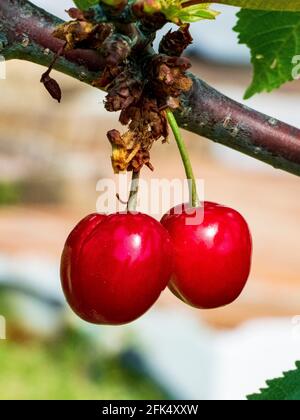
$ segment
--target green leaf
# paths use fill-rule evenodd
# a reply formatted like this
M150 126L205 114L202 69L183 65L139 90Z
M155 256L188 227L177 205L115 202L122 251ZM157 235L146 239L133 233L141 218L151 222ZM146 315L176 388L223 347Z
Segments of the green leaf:
M300 400L300 362L296 362L297 369L295 370L283 373L283 377L267 381L268 388L262 389L259 394L255 394L248 396L248 400L268 400L273 401L275 400L292 401Z
M285 11L300 11L300 0L221 0L217 3L221 3L248 9L262 10Z
M208 8L203 8L203 4L201 5L195 5L187 7L177 11L175 17L179 19L180 19L181 22L186 23L186 22L190 23L198 21L204 19L215 19L215 18L219 13Z
M87 10L91 7L97 5L99 2L99 0L73 0L75 4L79 9L83 10Z
M246 99L257 93L264 91L270 92L274 89L279 88L283 83L293 80L293 70L295 66L295 57L300 55L300 12L272 12L245 10L241 10L238 14L238 25L233 29L239 33L239 42L248 46L251 51L251 59L254 69L254 74L252 82L245 94Z
M185 7L184 5L189 1L187 0L144 0L144 12L151 14L158 12L163 13L169 21L178 24L192 22L194 22L205 19L214 19L220 13L210 9L210 3L197 4Z

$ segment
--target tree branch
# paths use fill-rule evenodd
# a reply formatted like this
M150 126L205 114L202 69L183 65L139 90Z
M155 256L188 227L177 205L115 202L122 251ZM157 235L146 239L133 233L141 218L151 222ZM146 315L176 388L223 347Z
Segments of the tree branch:
M192 75L194 82L191 91L182 98L183 109L177 113L177 120L182 127L188 130L262 161L290 173L300 176L300 130L271 117L256 111L237 102L225 96L201 80Z
M191 74L194 82L191 91L182 97L183 108L176 115L179 123L182 127L214 141L225 145L290 173L300 176L300 130L244 106L223 95ZM62 47L62 42L56 39L52 35L53 28L63 21L37 7L26 0L0 0L0 53L7 59L23 59L47 66L51 63L54 55ZM100 74L103 67L101 56L92 50L80 50L70 51L56 61L55 67L57 70L89 84Z
M49 66L55 54L60 50L64 42L53 37L52 33L55 27L63 22L63 21L39 8L26 0L0 0L0 53L6 60L13 59L20 59L29 61L46 66ZM56 61L55 68L59 71L65 73L86 83L91 83L99 73L104 65L100 55L91 50L83 50L77 49L73 51L69 51L63 56Z

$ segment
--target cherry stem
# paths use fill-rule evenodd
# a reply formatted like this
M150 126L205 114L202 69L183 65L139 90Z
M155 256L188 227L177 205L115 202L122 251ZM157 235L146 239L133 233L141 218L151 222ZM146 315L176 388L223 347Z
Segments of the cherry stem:
M187 149L180 130L176 120L173 113L169 108L166 112L168 121L174 135L182 160L185 170L186 176L189 182L190 200L190 204L192 208L199 207L200 203L197 192L197 187L195 178L191 162L188 153Z
M139 187L139 183L140 171L133 171L132 173L132 177L130 191L129 198L127 204L127 211L130 212L134 212L136 211L138 195Z

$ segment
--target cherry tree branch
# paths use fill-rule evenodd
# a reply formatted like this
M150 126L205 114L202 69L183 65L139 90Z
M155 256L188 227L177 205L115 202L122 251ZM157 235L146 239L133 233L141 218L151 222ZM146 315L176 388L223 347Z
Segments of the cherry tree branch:
M53 37L52 33L55 27L63 22L60 19L39 8L26 0L0 0L0 53L6 60L15 59L20 59L37 63L45 66L49 66L54 57L54 55L60 51L64 42ZM75 49L77 50L67 52L55 62L55 69L87 83L91 83L99 73L103 65L101 57L95 51Z
M191 75L194 83L192 89L182 97L183 108L176 113L177 120L183 128L222 144L290 173L300 176L300 130L242 105L223 95L195 76ZM63 21L39 8L26 0L0 0L0 54L6 59L21 59L37 63L46 66L50 64L54 56L62 47L62 41L55 39L52 35L53 28ZM55 62L55 66L57 70L89 84L100 74L103 67L102 57L93 50L76 50L67 52Z
M177 113L177 120L183 128L231 148L290 173L300 176L300 130L276 119L256 111L225 96L195 76L191 75L194 82L191 91L182 98L183 109Z

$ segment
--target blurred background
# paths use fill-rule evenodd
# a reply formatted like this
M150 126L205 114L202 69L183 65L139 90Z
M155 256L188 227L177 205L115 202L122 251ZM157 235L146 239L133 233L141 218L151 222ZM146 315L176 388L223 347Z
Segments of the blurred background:
M7 79L0 81L0 325L6 326L6 340L0 340L0 399L9 399L240 399L264 386L265 379L281 375L282 371L292 369L295 361L300 359L300 247L299 243L300 183L296 177L279 171L187 132L185 134L197 177L205 180L205 199L226 204L240 211L248 221L253 234L254 246L253 268L247 288L237 302L226 308L204 312L187 307L167 291L147 315L131 325L122 327L105 327L91 326L77 319L66 306L60 287L59 274L60 255L67 235L78 221L87 214L94 211L99 194L96 190L97 180L113 177L110 162L110 146L106 138L106 131L117 126L117 115L104 112L103 93L60 74L54 74L63 89L63 102L59 105L50 98L39 81L43 68L26 62L7 62ZM237 9L215 6L224 13L218 18L219 23L207 22L193 25L194 45L188 50L193 62L193 71L225 94L240 101L251 76L248 51L237 43L236 35L232 31ZM263 94L247 101L247 105L300 127L300 83L295 82L271 94ZM143 178L185 178L175 143L167 145L156 144L151 155L156 172L144 171ZM71 1L40 1L33 2L63 17L65 8L71 6Z

